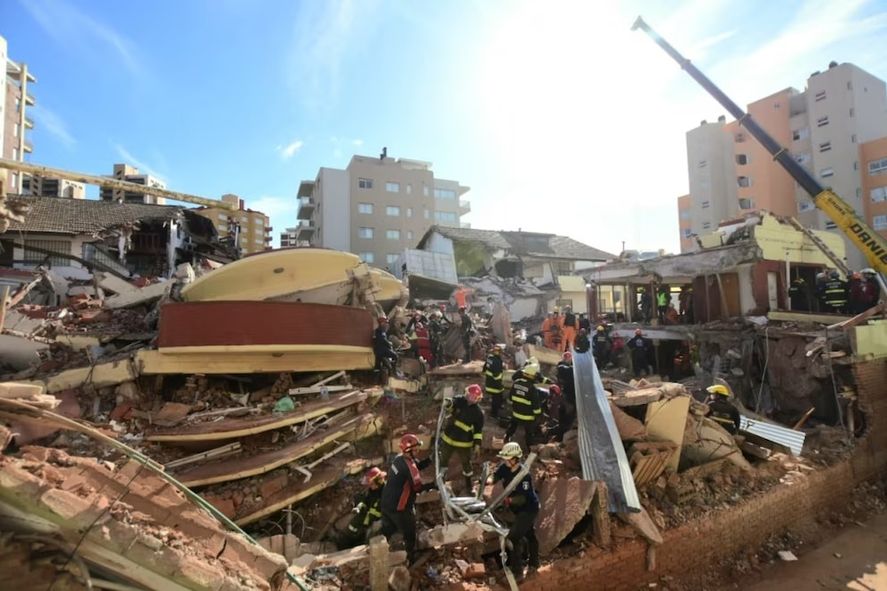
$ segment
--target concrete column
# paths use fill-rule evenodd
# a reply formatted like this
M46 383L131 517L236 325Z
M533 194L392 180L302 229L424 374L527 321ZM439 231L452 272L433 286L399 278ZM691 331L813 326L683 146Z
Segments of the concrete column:
M374 537L369 541L369 549L368 547L370 571L370 587L372 591L388 591L389 567L389 546L386 538L382 535Z

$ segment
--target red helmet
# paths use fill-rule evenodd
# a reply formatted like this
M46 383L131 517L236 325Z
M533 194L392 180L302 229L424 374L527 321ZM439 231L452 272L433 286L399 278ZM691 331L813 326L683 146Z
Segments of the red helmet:
M401 437L399 446L402 453L406 453L416 448L421 446L421 442L418 437L414 434L410 433L406 433Z
M379 324L384 323L388 323L388 318L385 316L379 316L377 320Z
M365 474L361 482L364 486L368 486L373 483L381 483L387 476L386 472L377 467L371 467Z
M573 357L571 351L567 351L563 353L562 359L567 362L571 362Z
M475 404L479 402L483 395L483 391L481 387L477 384L472 384L467 386L465 390L465 396L467 400L470 404Z
M555 396L560 396L561 394L561 388L557 385L556 384L549 387L549 391L550 395Z

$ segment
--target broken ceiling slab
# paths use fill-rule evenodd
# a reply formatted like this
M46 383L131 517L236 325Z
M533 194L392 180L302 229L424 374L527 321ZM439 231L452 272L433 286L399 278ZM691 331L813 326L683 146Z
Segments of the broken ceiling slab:
M683 442L689 408L691 400L689 396L677 396L673 398L652 402L647 407L645 422L648 436L652 439L673 442L676 446L671 454L667 465L672 471L677 471L680 459L680 448Z
M117 294L124 294L137 292L140 290L131 283L109 273L99 271L94 273L97 285L104 290Z
M597 489L597 482L582 480L577 477L548 479L542 483L539 493L541 507L536 523L536 528L540 554L545 557L552 552L585 516L588 511Z
M372 370L375 360L371 347L304 346L291 346L265 347L258 351L242 347L209 347L205 348L187 347L193 351L169 350L140 350L136 357L141 373L148 375L163 374L236 374L354 370Z
M301 423L320 416L337 412L366 400L369 395L365 392L356 391L332 397L328 400L319 399L304 403L291 412L244 419L226 418L220 420L194 424L172 429L159 429L149 432L146 436L146 440L173 444L198 442L223 441L252 435Z
M663 394L659 386L633 390L623 390L622 392L611 395L610 399L613 404L618 407L624 407L644 405L658 401L662 398Z
M149 303L164 296L174 283L172 279L148 285L130 292L120 293L105 299L104 306L111 309L115 309L126 308Z
M690 466L698 466L720 460L727 460L743 469L750 470L751 466L743 456L732 435L728 432L715 421L707 417L691 414L687 417L681 453L681 468L685 469Z
M557 365L562 359L562 353L556 350L540 346L537 346L528 344L527 347L529 357L535 357L541 364L552 365Z
M846 322L850 320L850 316L834 314L820 314L804 312L793 312L773 310L767 313L767 318L772 321L792 322L801 323L815 323L827 325L831 325Z
M197 466L176 474L177 479L187 486L202 486L259 475L300 459L349 434L360 431L368 434L375 417L371 414L364 414L339 424L333 423L328 429L321 429L306 438L274 450L246 457L228 458Z
M76 389L88 384L98 388L117 385L126 382L132 381L137 378L138 374L131 359L125 358L119 360L102 363L91 366L67 370L47 377L35 382L42 384L48 393L53 393L70 389Z
M467 363L442 366L433 369L427 374L435 376L458 376L462 375L473 376L482 374L484 362L479 360L475 360Z

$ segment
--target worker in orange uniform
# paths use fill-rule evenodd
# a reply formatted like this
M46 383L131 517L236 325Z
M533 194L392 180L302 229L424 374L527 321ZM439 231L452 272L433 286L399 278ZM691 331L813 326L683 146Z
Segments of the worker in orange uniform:
M563 339L562 348L557 349L560 351L569 351L574 344L578 329L578 317L572 311L571 306L566 306L564 314L562 318L562 325Z
M546 348L552 348L552 325L554 321L554 313L549 313L543 321L542 325L541 330L543 337L543 343Z

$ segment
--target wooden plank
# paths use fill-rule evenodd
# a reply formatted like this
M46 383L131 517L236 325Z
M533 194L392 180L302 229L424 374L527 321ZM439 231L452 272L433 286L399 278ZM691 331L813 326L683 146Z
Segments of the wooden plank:
M672 470L677 471L680 457L680 450L683 440L690 402L690 396L677 396L671 399L652 402L648 405L645 422L648 435L651 439L656 439L673 442L678 446L670 455L668 465Z
M347 385L319 386L313 386L292 388L288 391L289 395L319 394L324 387L328 393L334 393L354 389L350 384Z
M172 443L182 443L200 441L222 441L256 434L297 424L327 414L331 414L359 403L367 399L367 393L355 391L332 398L328 401L317 400L303 404L294 411L283 415L271 415L247 419L226 419L205 423L195 424L175 429L160 429L148 434L145 440Z
M168 462L163 466L167 470L198 462L204 461L238 453L242 450L240 442L236 442L215 448L189 456Z
M348 434L365 426L373 421L373 414L366 414L359 417L354 417L342 424L329 429L318 431L304 439L278 449L245 457L239 457L233 460L228 459L198 466L179 473L176 477L187 486L201 486L259 475L265 473L306 456Z
M441 366L428 371L429 375L442 376L480 375L482 374L482 369L484 362L478 360L462 364L453 364L445 366Z
M801 312L771 311L767 313L768 319L773 320L792 322L811 322L828 325L841 324L852 319L851 317L835 314L820 314Z
M140 350L136 356L142 374L189 374L196 373L211 374L240 373L244 374L261 373L325 371L344 369L349 370L360 370L371 369L374 365L374 356L371 348L353 347L338 351L316 347L310 347L292 351L274 351L252 352L247 348L219 351L197 351L185 354L178 352L164 352L157 350Z

